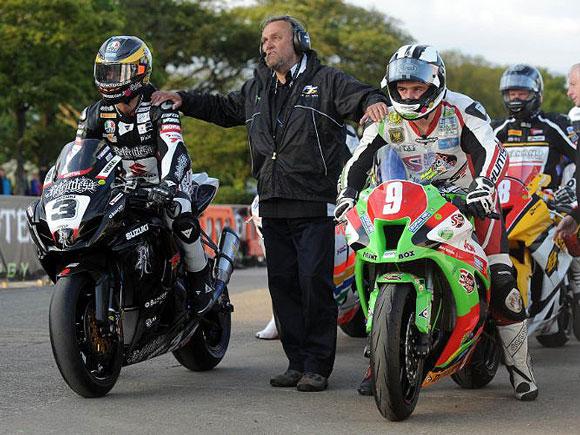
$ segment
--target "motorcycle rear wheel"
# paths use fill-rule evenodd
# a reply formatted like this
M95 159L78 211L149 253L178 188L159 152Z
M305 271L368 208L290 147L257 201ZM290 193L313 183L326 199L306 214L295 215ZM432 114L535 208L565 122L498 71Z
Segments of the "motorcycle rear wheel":
M186 345L173 352L174 356L180 364L192 371L207 371L212 369L218 365L225 356L229 344L231 333L231 311L223 308L225 304L229 304L229 298L227 288L211 310L205 314L194 334Z
M107 394L114 386L120 373L123 357L123 344L122 337L104 331L95 321L94 285L93 280L87 275L73 275L59 279L54 288L49 310L49 327L51 344L54 357L60 372L66 382L73 391L83 397L90 398L101 397Z
M363 312L362 308L359 306L356 313L350 321L346 323L339 326L342 331L347 335L354 338L362 338L367 337L366 328L366 319Z
M380 287L380 293L375 305L371 335L371 368L374 379L373 391L376 405L382 416L392 421L400 421L408 418L415 408L419 395L424 376L423 369L424 360L416 355L415 346L418 336L418 332L415 326L415 303L414 292L410 284L386 284Z
M502 356L502 350L493 327L487 327L480 339L468 365L459 371L450 376L456 384L465 389L478 389L483 387L490 383L496 375Z

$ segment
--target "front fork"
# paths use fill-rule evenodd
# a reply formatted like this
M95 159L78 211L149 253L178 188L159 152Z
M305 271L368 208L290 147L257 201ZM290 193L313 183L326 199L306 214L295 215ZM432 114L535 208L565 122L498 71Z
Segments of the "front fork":
M366 327L367 333L370 333L372 328L373 314L376 301L379 294L380 285L386 283L409 283L413 285L416 293L415 310L415 325L419 333L419 341L416 346L417 356L423 357L428 354L431 340L431 322L433 298L433 265L429 263L426 264L424 278L405 272L390 272L377 276L374 280L373 288L368 297L368 306L367 303L367 293L364 287L363 275L365 262L357 259L355 266L355 279L362 309L367 318ZM369 276L369 281L372 277L373 276Z

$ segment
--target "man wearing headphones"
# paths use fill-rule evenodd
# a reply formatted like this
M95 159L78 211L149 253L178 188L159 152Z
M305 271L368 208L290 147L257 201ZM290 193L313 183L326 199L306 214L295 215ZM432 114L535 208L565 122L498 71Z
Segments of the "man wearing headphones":
M280 338L289 363L286 372L269 379L273 387L295 387L300 391L323 391L327 386L335 358L337 310L333 297L334 224L333 219L337 180L342 167L345 138L344 118L357 121L365 114L376 122L386 115L386 98L377 90L333 68L321 65L310 45L310 37L298 20L288 16L270 17L263 23L260 48L260 61L251 79L244 83L241 89L224 96L191 91L159 92L153 97L153 105L169 99L186 115L227 127L246 124L252 161L252 174L258 181L259 206L267 257L268 281L275 313L280 323Z

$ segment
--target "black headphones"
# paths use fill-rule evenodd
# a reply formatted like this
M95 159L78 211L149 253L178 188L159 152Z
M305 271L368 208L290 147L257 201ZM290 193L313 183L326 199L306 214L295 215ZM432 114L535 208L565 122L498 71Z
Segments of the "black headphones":
M293 33L293 46L296 53L299 56L306 52L311 51L311 43L309 34L300 22L291 16L286 15L284 16L279 16L266 19L262 26L262 30L270 23L278 21L285 21L291 25ZM262 49L262 44L261 42L259 48L260 57L264 58L264 53Z

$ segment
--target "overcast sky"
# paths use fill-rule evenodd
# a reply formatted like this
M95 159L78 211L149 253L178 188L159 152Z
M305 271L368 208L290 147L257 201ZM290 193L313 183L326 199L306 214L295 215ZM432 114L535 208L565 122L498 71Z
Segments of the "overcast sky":
M457 49L466 54L482 56L490 62L500 64L529 63L533 65L545 67L554 72L566 74L571 64L580 62L580 0L487 0L481 1L463 0L419 0L409 1L379 0L347 0L347 2L369 9L373 7L385 14L399 20L402 28L412 35L417 42L428 43L441 50Z

